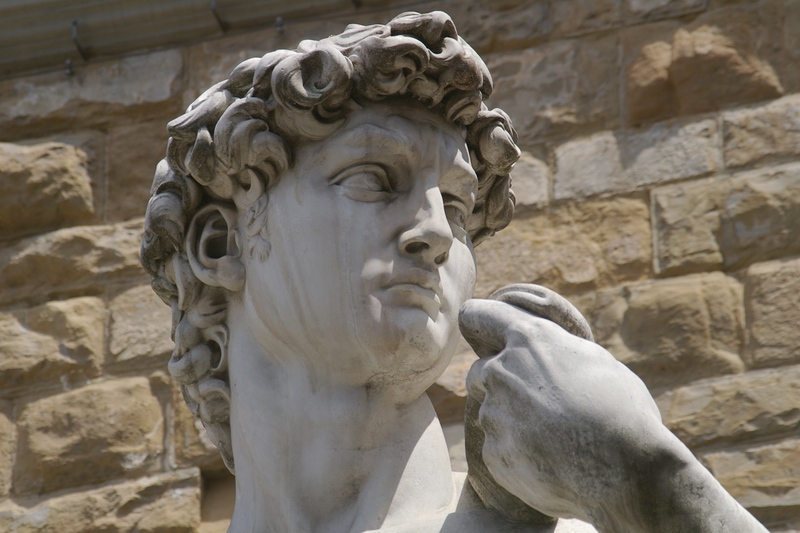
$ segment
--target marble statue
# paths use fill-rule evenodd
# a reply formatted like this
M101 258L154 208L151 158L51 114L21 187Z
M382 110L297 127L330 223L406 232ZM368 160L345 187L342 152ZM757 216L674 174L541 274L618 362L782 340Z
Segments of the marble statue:
M734 501L661 422L658 410L642 382L591 339L589 327L574 307L554 293L533 285L511 286L482 301L471 299L476 273L473 247L509 223L514 207L509 174L519 154L509 116L484 104L493 87L483 60L460 38L446 13L427 14L403 13L386 25L350 26L341 34L245 61L171 123L167 157L156 167L141 253L155 290L172 309L175 347L169 366L191 411L202 421L236 480L236 499L230 532L502 532L657 531L748 532L765 530ZM425 392L446 367L458 341L459 329L481 357L469 373L470 406L466 415L469 480L451 471L443 432Z

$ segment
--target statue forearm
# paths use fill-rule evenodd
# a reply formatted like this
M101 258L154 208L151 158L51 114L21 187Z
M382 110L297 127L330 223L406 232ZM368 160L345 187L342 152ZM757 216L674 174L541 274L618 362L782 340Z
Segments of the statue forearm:
M754 517L731 496L713 476L671 432L665 428L648 453L631 454L627 472L632 473L624 487L610 493L615 496L604 502L600 509L585 509L586 514L592 517L592 522L601 533L670 533L681 532L704 533L755 533L768 531Z

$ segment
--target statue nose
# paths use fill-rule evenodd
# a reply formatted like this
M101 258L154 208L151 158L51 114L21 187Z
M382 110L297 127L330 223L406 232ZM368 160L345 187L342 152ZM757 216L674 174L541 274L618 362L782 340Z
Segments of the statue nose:
M417 212L413 222L401 234L399 240L400 251L406 256L419 259L428 266L439 267L446 263L453 240L453 235L445 211L441 193L437 187L426 191L424 203Z

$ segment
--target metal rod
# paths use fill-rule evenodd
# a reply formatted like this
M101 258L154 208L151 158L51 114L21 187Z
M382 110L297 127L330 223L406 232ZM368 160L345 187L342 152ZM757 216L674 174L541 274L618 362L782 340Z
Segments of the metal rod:
M73 18L72 23L72 40L77 50L84 61L88 60L90 56L88 48L84 48L81 44L78 39L78 20Z
M227 32L228 26L221 18L217 10L216 0L210 0L210 8L213 16L217 24L222 32L225 33Z

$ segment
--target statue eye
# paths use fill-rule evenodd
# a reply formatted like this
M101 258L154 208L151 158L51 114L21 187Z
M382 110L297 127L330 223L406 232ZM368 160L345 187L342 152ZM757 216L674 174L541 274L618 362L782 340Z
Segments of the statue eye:
M394 193L385 170L379 165L368 164L370 165L361 165L349 168L337 175L330 181L331 185L342 187L344 193L349 197L357 201L372 202L390 200Z
M446 216L451 224L456 227L462 229L466 229L466 226L469 215L466 206L456 198L449 195L444 195L444 207Z

